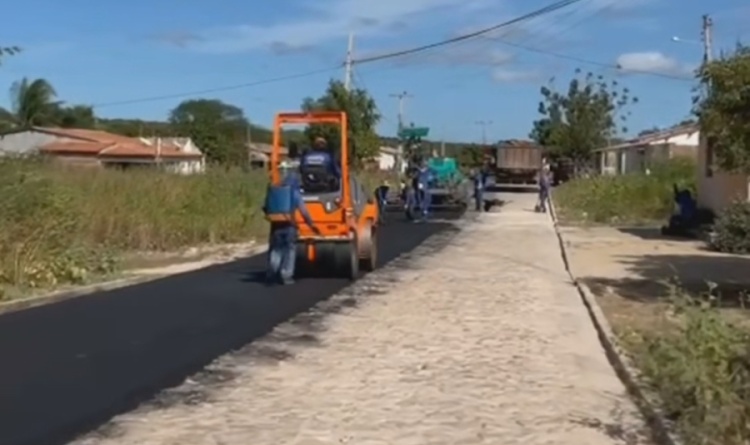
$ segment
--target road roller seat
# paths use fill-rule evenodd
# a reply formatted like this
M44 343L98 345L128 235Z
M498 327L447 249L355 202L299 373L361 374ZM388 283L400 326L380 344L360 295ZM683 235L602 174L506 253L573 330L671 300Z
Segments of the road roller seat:
M300 166L301 186L304 194L320 194L337 193L341 191L340 178L328 169L326 165L318 164L304 164Z

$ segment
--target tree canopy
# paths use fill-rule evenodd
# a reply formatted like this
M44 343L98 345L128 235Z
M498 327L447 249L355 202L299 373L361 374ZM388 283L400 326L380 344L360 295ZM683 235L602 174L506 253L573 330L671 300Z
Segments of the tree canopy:
M248 123L243 111L239 108L216 99L193 99L184 101L170 112L169 121L173 128L182 135L188 136L201 148L210 162L242 164L247 162Z
M702 132L712 144L717 165L727 171L750 173L750 47L739 44L735 51L703 66L699 72L699 76L707 90L703 97L696 99L696 107L695 111L700 123Z
M362 89L346 90L343 83L332 79L323 95L317 99L307 98L303 101L302 107L303 111L344 111L348 115L350 150L352 154L351 159L352 163L358 163L377 154L380 144L380 140L376 132L376 126L381 118L374 100L367 91ZM341 137L338 129L330 125L311 125L305 131L307 138L311 140L318 136L323 136L336 147L340 147Z
M590 73L583 74L581 70L576 70L575 75L570 81L566 92L557 91L554 85L554 79L540 89L542 99L539 105L539 113L543 116L534 122L530 137L538 143L551 148L551 153L570 158L578 165L589 161L593 150L606 146L621 132L627 132L626 124L629 113L625 107L638 101L627 88L622 88L617 81L607 81L603 76Z

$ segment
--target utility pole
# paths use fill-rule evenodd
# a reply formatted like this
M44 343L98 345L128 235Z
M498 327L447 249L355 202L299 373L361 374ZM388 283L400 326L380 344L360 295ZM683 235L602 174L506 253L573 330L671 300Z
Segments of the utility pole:
M400 135L404 127L404 104L406 99L414 97L404 90L402 93L392 94L389 96L398 99L398 130L399 144L397 148L397 152L396 167L399 174L403 171L403 141L400 140L401 136Z
M713 22L711 17L707 14L702 16L702 39L704 47L704 54L703 63L706 64L712 61L713 57L713 43L712 34Z
M348 44L346 57L345 62L345 70L344 87L347 92L351 90L352 79L353 75L353 62L354 40L354 33L350 33L348 39Z
M481 126L482 130L482 144L486 146L487 144L487 136L486 127L493 124L493 121L489 120L481 120L476 122L477 125Z

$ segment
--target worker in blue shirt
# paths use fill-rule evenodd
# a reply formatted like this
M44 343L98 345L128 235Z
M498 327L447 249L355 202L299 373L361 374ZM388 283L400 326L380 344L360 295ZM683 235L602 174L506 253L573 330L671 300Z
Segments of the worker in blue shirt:
M472 178L474 186L475 211L480 212L482 211L483 199L483 194L486 183L485 180L485 176L482 171L476 171L476 170L472 172Z
M416 176L417 196L418 204L420 208L423 221L427 219L429 208L431 204L431 196L429 192L429 187L432 180L432 173L424 161L420 166Z
M316 137L313 143L313 146L303 154L300 164L301 166L314 165L324 165L330 174L339 179L341 178L341 173L339 165L335 161L332 151L329 147L325 138L321 137Z
M375 197L378 205L379 213L379 221L383 223L387 204L387 199L390 189L390 185L388 181L384 180L380 186L376 188L375 193Z
M296 252L296 245L299 235L298 227L292 217L292 222L272 222L269 238L269 251L266 278L269 284L280 282L284 284L292 284L295 270ZM300 181L288 162L283 162L280 166L282 177L282 184L291 186L292 198L295 212L299 210L306 224L311 227L316 234L320 233L319 229L315 226L310 215L303 202L300 190Z

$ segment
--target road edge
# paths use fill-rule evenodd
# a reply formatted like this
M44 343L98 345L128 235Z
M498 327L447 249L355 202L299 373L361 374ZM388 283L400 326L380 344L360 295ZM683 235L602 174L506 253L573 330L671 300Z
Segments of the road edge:
M181 264L181 269L177 271L158 273L151 273L147 272L161 269L161 267L145 269L132 276L94 283L70 289L59 290L26 298L4 302L0 302L0 316L37 307L56 303L101 292L119 289L149 282L184 273L194 272L201 269L231 262L243 257L256 255L267 249L267 244L253 246L242 254L237 254L206 260L197 260Z
M641 373L635 366L629 356L620 345L604 313L596 300L596 297L587 285L578 279L571 267L564 238L561 232L554 202L550 193L549 204L550 216L557 237L564 266L573 284L576 288L597 332L600 341L613 368L620 379L624 384L644 416L647 423L651 429L654 440L663 445L683 445L683 441L676 434L673 423L668 420L659 406L660 402L657 397L641 384Z

